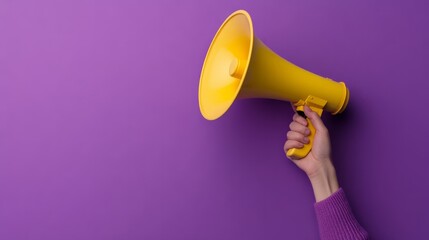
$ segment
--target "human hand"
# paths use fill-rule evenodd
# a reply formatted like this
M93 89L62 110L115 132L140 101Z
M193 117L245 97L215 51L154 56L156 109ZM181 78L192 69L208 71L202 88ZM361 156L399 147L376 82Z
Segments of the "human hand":
M315 129L315 134L312 149L306 157L300 159L290 158L297 166L307 174L312 184L316 199L316 201L322 200L334 193L339 188L334 167L331 160L331 149L329 133L326 127L316 112L312 111L309 107L305 106L304 108L304 112L307 117L312 123ZM287 141L285 142L284 149L285 153L292 148L301 148L308 143L308 136L310 133L307 120L296 113L290 126L290 130L287 134Z

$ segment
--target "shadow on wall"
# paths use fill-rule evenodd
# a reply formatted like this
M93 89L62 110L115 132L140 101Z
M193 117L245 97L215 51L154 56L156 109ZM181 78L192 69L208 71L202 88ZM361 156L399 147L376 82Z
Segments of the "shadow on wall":
M223 116L212 123L212 135L217 143L229 150L231 154L247 152L262 153L272 148L270 145L276 145L275 147L281 150L285 140L287 132L294 113L289 102L267 99L247 99L236 101L228 111ZM324 122L330 131L331 141L333 148L332 152L336 167L342 168L344 164L351 164L344 161L339 161L339 159L346 159L350 157L348 151L353 143L351 137L356 130L352 127L357 126L356 117L359 111L353 101L350 101L346 109L343 113L333 116L329 113L325 112L322 117Z
M215 129L212 129L217 143L222 145L222 149L228 149L232 155L239 157L240 155L264 161L264 154L266 154L274 148L281 153L288 129L289 122L293 115L293 110L288 102L266 99L246 99L236 101L225 115L214 122Z
M274 167L276 161L283 161L287 166L289 163L284 155L283 147L292 117L294 113L289 102L266 99L246 99L236 101L226 114L217 120L210 123L208 127L212 141L214 154L228 165L232 164L236 166L252 164L265 168ZM329 113L325 112L322 117L330 133L333 159L340 181L346 188L353 187L361 178L363 163L350 160L355 158L357 154L363 154L356 148L357 144L352 137L364 127L362 116L362 110L357 106L355 101L350 101L348 106L344 112L333 116ZM267 157L272 159L267 161ZM287 167L286 169L295 169Z
M332 154L334 165L335 165L340 182L347 183L355 182L352 180L360 175L355 171L361 164L351 160L357 155L355 145L357 144L353 138L357 134L354 132L359 132L362 125L358 122L362 120L361 114L362 116L363 114L357 105L356 102L351 100L343 113L333 116L324 115L323 119L329 130L330 134L332 149Z

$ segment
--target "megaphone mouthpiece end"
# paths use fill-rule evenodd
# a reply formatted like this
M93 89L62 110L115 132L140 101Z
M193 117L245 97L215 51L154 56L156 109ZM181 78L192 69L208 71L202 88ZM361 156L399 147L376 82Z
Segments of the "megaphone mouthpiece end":
M344 95L343 93L344 98L342 99L341 104L336 112L333 112L332 115L335 115L343 112L346 108L348 104L350 96L350 94L349 90L346 86L344 82L339 82L343 87Z

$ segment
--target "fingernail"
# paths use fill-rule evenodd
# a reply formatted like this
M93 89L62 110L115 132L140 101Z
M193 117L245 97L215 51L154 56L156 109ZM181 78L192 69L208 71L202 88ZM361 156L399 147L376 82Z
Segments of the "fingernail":
M305 137L304 140L307 144L309 142L309 138L307 137Z
M310 134L310 130L308 129L305 130L305 135L309 135Z
M303 107L307 109L306 110L311 112L312 111L311 108L306 105Z

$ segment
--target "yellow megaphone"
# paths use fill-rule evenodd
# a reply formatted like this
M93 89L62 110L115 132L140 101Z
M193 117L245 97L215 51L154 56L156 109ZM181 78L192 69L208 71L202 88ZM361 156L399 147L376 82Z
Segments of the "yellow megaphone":
M336 82L305 70L280 57L261 42L254 34L253 25L250 15L245 10L238 10L230 15L219 28L208 50L201 73L199 87L199 105L202 115L209 120L215 120L224 114L236 99L249 98L265 98L289 101L294 104L298 112L303 113L303 106L307 105L321 116L323 110L336 114L341 112L346 108L349 98L349 91L343 82ZM310 142L301 149L291 149L287 152L288 156L298 158L305 157L310 151L313 143L315 128L308 119L310 131Z

